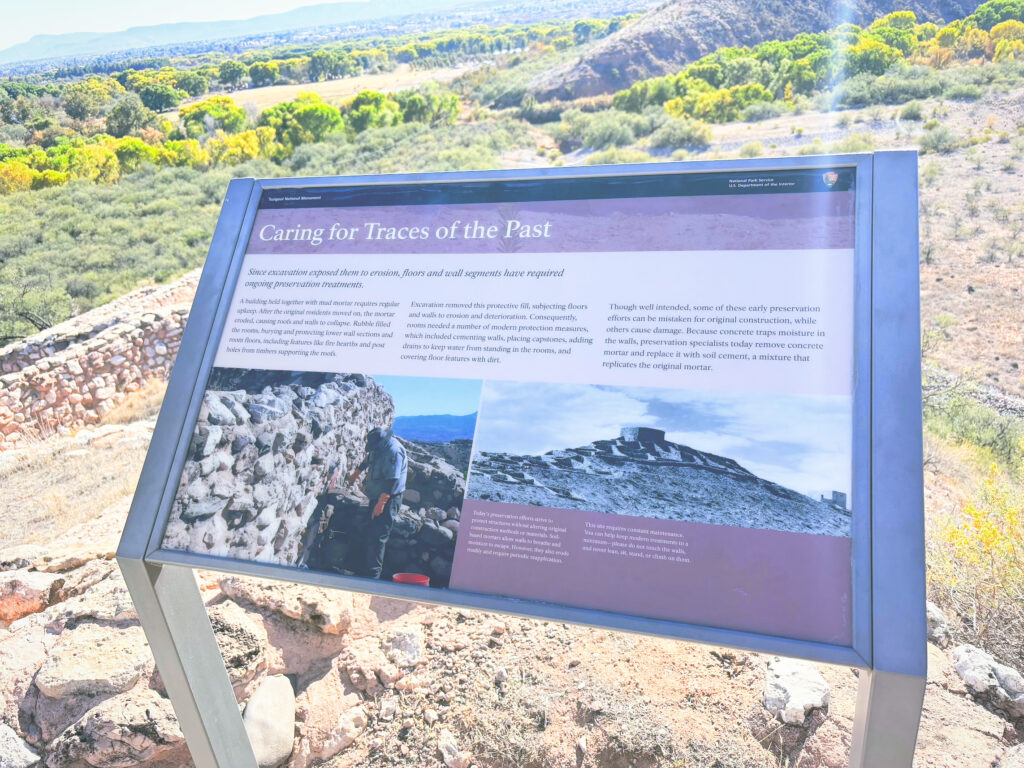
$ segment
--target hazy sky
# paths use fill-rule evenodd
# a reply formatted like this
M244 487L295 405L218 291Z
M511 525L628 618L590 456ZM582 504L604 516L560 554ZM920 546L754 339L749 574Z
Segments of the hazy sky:
M555 449L579 447L601 439L615 439L623 426L650 426L666 431L668 440L699 450L731 458L759 476L815 498L835 490L849 492L851 481L851 408L850 398L794 396L747 393L726 393L534 383L485 382L474 450L536 455Z
M476 412L479 406L482 382L474 379L450 379L395 376L378 376L372 378L392 396L395 404L396 417L426 415L465 415Z
M75 32L116 32L132 27L168 23L232 20L288 11L298 7L323 4L316 0L179 0L172 3L157 3L135 0L36 0L29 2L21 0L0 0L0 50L25 41L34 35L43 33L52 34Z

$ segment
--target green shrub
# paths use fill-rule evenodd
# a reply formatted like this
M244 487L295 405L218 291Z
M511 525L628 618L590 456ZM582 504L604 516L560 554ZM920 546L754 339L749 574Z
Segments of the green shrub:
M684 118L685 119L671 118L666 121L647 138L648 147L662 149L672 149L681 148L694 150L699 149L706 149L711 144L712 134L710 126L699 120Z
M621 164L640 163L648 162L652 160L651 156L644 152L634 149L611 148L606 150L593 153L586 158L585 165L592 165Z
M923 120L923 105L918 101L912 101L904 105L899 114L901 120L919 121Z
M976 85L968 84L958 84L952 86L945 90L944 94L946 98L953 100L972 101L979 99L983 94L982 88Z
M959 142L953 131L946 126L942 125L936 125L931 127L927 127L919 139L919 145L922 151L926 153L928 152L947 153L951 152L959 146Z
M739 150L739 156L745 158L761 157L764 153L764 146L762 142L758 141L752 141L741 146Z

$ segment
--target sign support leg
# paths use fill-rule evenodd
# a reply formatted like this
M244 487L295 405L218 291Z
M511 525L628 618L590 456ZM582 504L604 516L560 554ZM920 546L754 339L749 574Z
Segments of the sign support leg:
M196 768L257 768L256 760L245 730L236 700L192 569L187 567L149 564L135 558L119 558L119 565L136 608Z
M850 768L910 768L913 760L927 678L878 670L860 670L850 763Z

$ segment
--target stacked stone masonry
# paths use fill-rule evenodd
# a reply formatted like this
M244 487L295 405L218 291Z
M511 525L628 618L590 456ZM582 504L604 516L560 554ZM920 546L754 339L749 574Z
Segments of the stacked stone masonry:
M14 447L28 439L38 439L53 434L66 434L96 423L150 379L167 379L181 340L199 275L193 272L172 285L138 290L115 302L82 315L45 332L0 349L0 451Z

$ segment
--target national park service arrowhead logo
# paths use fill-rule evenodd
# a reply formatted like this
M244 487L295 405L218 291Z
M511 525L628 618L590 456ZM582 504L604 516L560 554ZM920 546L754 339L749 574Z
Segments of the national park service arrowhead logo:
M828 189L833 189L839 180L839 172L831 171L823 174L822 180Z

